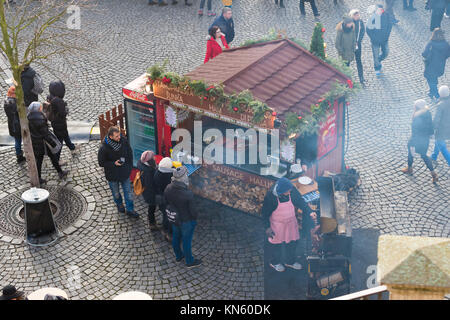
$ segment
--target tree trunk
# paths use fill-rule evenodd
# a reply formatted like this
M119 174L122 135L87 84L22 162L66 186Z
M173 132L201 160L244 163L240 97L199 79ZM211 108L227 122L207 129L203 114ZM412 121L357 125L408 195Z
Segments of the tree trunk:
M13 75L16 82L16 100L20 121L24 153L27 161L28 167L28 171L31 184L32 187L40 187L39 177L35 158L33 149L32 144L28 122L26 109L24 101L24 95L21 83L21 79L19 71L14 70Z

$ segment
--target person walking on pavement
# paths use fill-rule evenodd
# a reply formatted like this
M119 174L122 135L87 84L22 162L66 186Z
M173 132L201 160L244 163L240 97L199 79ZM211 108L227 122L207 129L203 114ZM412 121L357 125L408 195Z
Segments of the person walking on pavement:
M437 87L438 83L438 78L444 74L446 62L450 55L450 47L449 43L445 40L444 32L440 28L436 28L433 32L430 40L427 44L422 54L424 61L425 67L424 72L424 76L429 86L429 97L433 100L438 99L439 95Z
M221 53L225 49L229 49L229 47L224 36L221 32L220 28L217 26L212 26L209 31L209 35L207 39L207 48L204 63L206 63Z
M76 151L76 146L72 142L69 136L67 125L67 113L68 115L67 103L59 97L55 96L50 102L49 109L49 119L54 132L56 136L61 143L65 142L66 146L69 148L73 155ZM61 151L57 154L57 158L61 166L68 164L66 161L60 161Z
M306 221L310 216L313 220L316 215L305 202L299 192L286 177L281 178L270 188L265 197L262 209L262 214L267 236L270 255L270 266L279 272L285 271L285 266L299 271L302 267L300 263L296 262L296 250L300 236L298 226L296 215L296 208L302 209L303 217ZM282 250L284 246L286 250L286 256L283 265Z
M385 0L385 12L389 15L390 19L393 24L396 24L400 21L396 19L394 12L394 4L396 0Z
M355 51L355 57L359 80L363 88L365 87L365 82L361 57L362 55L362 41L364 37L365 33L365 26L360 16L360 12L358 9L354 9L349 12L349 15L353 20L355 27L356 46Z
M164 192L166 188L171 182L172 175L174 170L172 160L168 157L164 157L160 162L154 176L154 180L156 195L156 202L162 215L162 225L163 227L162 232L166 240L170 242L171 241L172 229L168 221L166 213L166 204L164 200Z
M235 37L234 24L232 17L232 12L231 8L225 6L222 10L222 14L214 20L208 31L214 26L218 26L225 37L226 41L226 42L229 46Z
M315 17L321 16L320 15L316 5L315 0L300 0L299 5L299 7L301 15L305 15L306 14L305 9L305 2L309 2L311 6L311 8Z
M33 102L38 100L38 95L31 90L34 88L34 78L36 74L36 71L30 66L28 65L27 64L21 74L21 82L24 95L24 100L26 108L27 107Z
M431 173L432 177L432 182L435 183L438 181L438 177L433 167L431 159L427 156L427 152L429 145L430 136L434 134L431 112L427 108L425 100L421 99L415 101L414 106L414 111L411 128L412 127L411 136L407 144L408 152L408 166L400 170L404 173L412 174L413 156L414 152L420 155L422 159Z
M9 135L14 138L15 142L15 151L17 159L17 163L22 163L26 161L26 159L23 155L22 144L21 128L19 115L17 109L15 90L15 86L11 86L8 90L6 99L4 103L4 110L7 116L8 121L8 125Z
M149 226L151 230L156 230L159 228L156 226L155 213L156 207L155 192L155 188L154 177L156 170L156 164L154 158L154 152L149 150L143 152L140 158L137 163L137 167L141 172L141 182L144 189L143 194L144 199L148 205L148 218Z
M435 131L435 144L433 153L431 156L432 160L436 161L440 151L450 167L450 153L447 148L446 144L446 140L450 140L450 94L449 87L444 85L439 88L440 101L437 106L437 110L435 116L433 120L433 124Z
M337 24L336 29L336 33L335 46L337 50L338 54L345 62L348 67L350 62L354 60L356 46L355 25L352 18L348 17L344 17L342 21Z
M172 245L176 258L176 262L180 262L184 257L187 268L192 268L200 265L202 261L193 257L192 252L192 241L195 228L197 224L197 212L193 206L194 196L193 192L189 188L188 170L184 165L174 170L172 180L164 192L164 197L167 204L167 211L176 212L177 217L175 223L172 223L173 236ZM182 250L180 244L180 243L182 243Z
M50 159L54 168L55 168L58 173L60 179L64 179L67 175L69 171L63 171L60 166L56 155L51 152L45 142L50 140L49 137L50 133L46 117L43 112L43 105L39 102L32 102L27 109L27 118L29 122L29 127L33 150L36 162L40 184L45 184L46 180L42 179L41 172L44 157L45 153Z
M392 27L392 23L388 16L385 12L382 5L378 5L369 7L369 12L370 16L366 25L366 30L368 35L371 40L372 50L374 62L374 67L376 75L379 76L381 75L382 66L381 62L388 57L389 49L388 42Z
M133 161L131 148L126 138L121 135L119 127L115 126L111 126L108 130L107 134L98 151L98 160L99 166L104 168L105 177L108 182L115 203L120 214L125 212L128 216L136 218L140 216L134 211L133 193L131 189L130 175L132 170ZM124 207L120 190L120 185L122 186L125 202L125 207Z
M426 8L427 10L431 10L431 14L430 31L432 31L436 29L441 27L441 24L448 2L447 0L427 0L426 4Z
M414 2L414 0L403 0L403 9L405 10L412 11L416 11L417 9L413 6Z
M208 11L207 15L210 16L215 16L216 14L216 13L212 11L212 0L207 0L207 7ZM205 3L206 0L201 0L200 3L200 7L198 11L198 15L201 16L203 15L203 11Z

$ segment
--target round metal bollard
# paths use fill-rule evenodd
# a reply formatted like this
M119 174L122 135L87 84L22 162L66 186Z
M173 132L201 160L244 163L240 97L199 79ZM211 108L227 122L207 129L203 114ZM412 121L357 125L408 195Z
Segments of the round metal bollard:
M54 243L58 238L59 233L55 224L49 201L49 193L47 190L38 188L32 188L24 192L21 197L24 203L26 234L26 242L32 246L45 246Z

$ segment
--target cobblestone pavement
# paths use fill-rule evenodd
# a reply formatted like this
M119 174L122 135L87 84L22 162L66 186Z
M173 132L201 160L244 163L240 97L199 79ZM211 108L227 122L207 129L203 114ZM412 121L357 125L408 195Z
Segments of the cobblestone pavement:
M194 252L207 261L201 269L186 271L167 258L171 256L170 247L160 237L147 231L143 217L136 222L116 215L109 194L95 160L96 142L83 146L82 162L72 164L71 183L88 189L97 202L91 221L50 249L31 250L24 246L0 244L2 283L13 282L28 290L51 284L66 288L67 266L80 266L85 287L72 293L75 298L107 298L124 289L144 289L156 298L263 298L262 240L256 233L262 222L256 219L201 200L198 205L209 210L201 210L199 228L194 239ZM349 142L346 157L347 164L361 172L362 186L349 198L353 229L372 230L377 234L417 235L446 237L450 235L449 168L442 158L438 159L436 170L441 180L435 185L420 158L415 160L413 176L406 176L398 172L406 163L406 143L409 135L413 100L427 96L427 86L422 74L423 64L420 54L430 36L429 27L430 13L418 2L416 12L404 12L398 0L395 9L400 23L394 27L390 41L390 54L383 64L384 73L379 80L374 75L369 39L366 35L363 45L363 60L368 87L353 98L349 107ZM144 0L99 0L99 12L82 12L82 21L97 44L89 52L69 61L57 60L53 61L68 89L67 98L71 109L70 120L96 120L98 114L121 102L121 87L144 72L147 67L168 58L169 69L183 74L202 63L206 48L205 37L212 18L196 16L199 0L192 8L183 6L149 7ZM265 35L271 28L285 29L287 34L309 42L315 22L308 6L306 17L299 17L298 1L286 1L287 9L277 9L271 0L235 0L233 7L236 35L233 45ZM355 7L361 9L363 18L367 19L366 8L378 1L344 0L335 8L329 0L319 2L320 20L326 28L325 39L329 56L336 56L334 46L335 26L346 12ZM8 190L26 183L23 173L15 163L5 160L14 158L12 150L0 152L2 179L1 190ZM362 262L361 273L365 273L365 265L376 264L376 258L370 251L370 261ZM53 77L43 70L39 70L47 84ZM443 29L449 34L450 20L443 18ZM448 73L440 79L440 84L449 83ZM360 245L359 259L364 260L364 248ZM364 274L356 287L363 290ZM214 1L213 9L219 12L219 1ZM0 112L0 123L5 123L5 116ZM138 210L144 214L145 207L140 203ZM1 81L3 91L7 85Z

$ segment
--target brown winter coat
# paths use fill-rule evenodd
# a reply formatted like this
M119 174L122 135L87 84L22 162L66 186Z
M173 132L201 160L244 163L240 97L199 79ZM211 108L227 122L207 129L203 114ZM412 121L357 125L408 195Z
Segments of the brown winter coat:
M343 27L343 22L341 21L336 27L336 37L335 46L340 57L344 60L350 62L354 60L354 54L356 47L355 25L352 22L352 30L349 32L344 32Z

